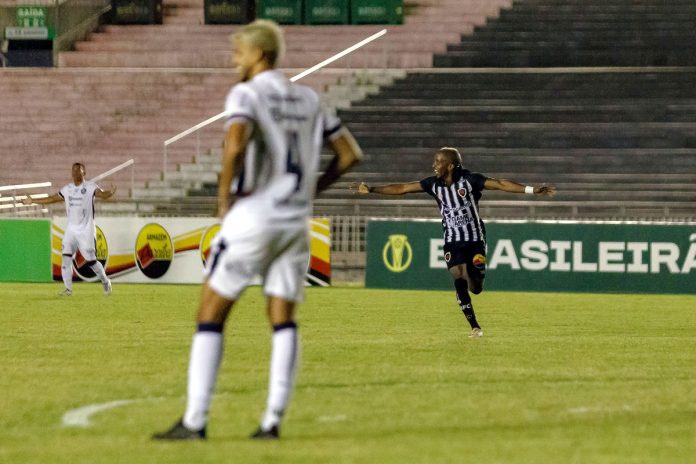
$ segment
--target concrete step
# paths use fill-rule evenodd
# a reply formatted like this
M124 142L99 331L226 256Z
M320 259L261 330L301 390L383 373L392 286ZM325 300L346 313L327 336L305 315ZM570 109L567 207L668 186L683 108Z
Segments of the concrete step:
M163 19L163 25L174 25L197 24L204 24L204 18L203 11L199 11L195 16L165 16Z
M202 188L204 182L198 182L179 179L171 179L168 175L167 180L148 180L145 185L146 188L152 188L156 189L171 188L190 190L194 190Z
M102 214L112 215L119 214L131 214L135 213L138 209L138 205L132 202L126 202L111 201L107 202L98 202L95 208L97 212L97 215Z
M434 67L567 67L638 66L696 66L696 46L677 50L656 50L651 48L628 50L622 50L618 53L611 50L566 50L562 52L551 53L547 50L539 49L516 52L507 52L501 51L495 54L473 52L452 52L436 55L433 60Z
M168 38L164 36L154 40L149 40L145 43L139 40L131 38L112 38L108 40L96 40L75 43L76 51L99 51L120 52L124 51L153 52L167 52L178 51L187 52L205 50L205 52L229 52L231 48L228 40L204 39L194 42L187 38ZM441 39L431 40L420 40L413 38L412 40L394 41L383 40L366 46L364 50L379 51L383 50L388 53L401 52L443 52L446 48ZM318 53L325 53L327 58L335 53L352 45L352 43L338 44L334 41L328 40L318 43L313 41L289 43L286 53L291 59L294 54L307 52Z
M190 163L188 164L180 164L178 167L178 171L170 174L174 175L177 174L182 176L191 176L188 178L204 181L217 181L217 173L220 172L221 168L219 164L212 166L208 164L194 164Z
M328 88L324 97L330 101L349 101L351 102L364 99L369 95L374 95L379 93L380 87L377 85L350 86L346 85L333 85Z
M59 56L59 67L151 67L174 68L198 67L205 68L226 68L230 66L232 56L231 52L213 51L203 53L197 52L163 52L154 54L147 52L81 52L62 52ZM423 52L396 54L385 54L381 52L363 52L353 56L349 56L344 60L336 61L326 67L333 68L347 68L354 67L381 68L385 67L404 68L424 68L432 66L432 54ZM283 67L294 68L308 68L322 61L328 57L323 53L317 52L308 52L301 55L286 58L283 63Z
M186 189L169 187L156 188L134 188L132 192L132 198L139 199L157 199L155 198L169 199L182 197L186 195L187 191Z
M201 165L214 166L219 166L222 161L222 156L220 152L216 154L206 154L198 155L194 157L194 162Z
M203 34L210 36L216 35L224 39L242 27L238 25L102 25L99 32L118 34L122 36L136 36L149 35L160 36L164 34L178 35L176 36ZM360 40L385 28L385 25L344 25L340 26L286 26L282 28L287 42L291 44L294 38L302 40L308 36L333 38L338 41L355 39ZM429 37L434 33L446 32L451 31L452 26L448 24L439 24L436 20L431 23L416 24L411 26L405 25L387 25L389 35L401 35L405 36L419 33ZM456 32L463 33L473 30L473 24L462 23Z

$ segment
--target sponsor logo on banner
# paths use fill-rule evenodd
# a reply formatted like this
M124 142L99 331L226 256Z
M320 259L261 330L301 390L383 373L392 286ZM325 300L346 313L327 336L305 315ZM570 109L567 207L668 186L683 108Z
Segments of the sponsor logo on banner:
M140 231L137 237L135 255L137 265L143 274L150 278L155 279L162 277L170 267L173 257L173 247L171 238L169 234L161 225L155 223L151 223L144 226Z
M203 283L205 262L212 257L211 244L220 227L215 218L162 218L153 223L153 218L100 218L97 230L96 257L103 263L106 273L114 282L143 283ZM326 286L330 284L331 268L330 254L331 248L330 223L328 219L314 218L311 222L310 266L306 275L308 284ZM67 219L63 216L53 218L51 241L51 263L53 280L61 281L61 246ZM75 265L80 273L75 275L75 280L97 280L87 266L80 268ZM80 256L75 256L82 267L86 260Z
M331 224L329 219L325 218L313 218L310 222L310 261L306 276L306 283L315 286L329 286L331 281Z
M645 242L633 241L600 241L595 244L589 244L582 241L553 240L549 241L530 239L517 244L511 239L501 239L497 241L490 262L490 269L505 268L512 270L566 272L585 273L658 274L665 271L670 274L688 274L696 268L696 234L692 234L690 238L691 244L685 254L677 243L662 241ZM590 259L586 258L589 247L597 247L593 251L596 258Z
M87 261L78 249L73 259L73 269L78 276L84 280L89 281L97 280L97 276L90 267L85 265ZM106 268L108 259L108 244L102 230L99 226L95 226L96 232L96 246L95 251L97 260Z
M401 234L394 234L389 236L388 240L383 249L382 256L384 264L389 271L397 273L402 272L410 267L413 257L413 251L411 246L408 241L408 236Z
M473 258L470 263L486 273L488 290L523 291L621 292L646 293L696 293L694 278L696 274L696 224L631 222L602 223L584 222L516 222L490 221L486 236L487 252ZM446 270L449 257L445 256L442 229L438 221L417 221L373 220L368 223L368 234L366 270L366 286L380 288L448 289L451 285Z
M201 259L204 267L206 267L208 259L210 254L211 248L211 243L213 239L221 229L221 224L214 224L209 227L206 230L203 234L201 239L199 248L200 248Z

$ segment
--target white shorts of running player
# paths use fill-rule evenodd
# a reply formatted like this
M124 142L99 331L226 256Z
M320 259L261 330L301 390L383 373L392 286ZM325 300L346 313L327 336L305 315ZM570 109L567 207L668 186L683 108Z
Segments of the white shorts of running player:
M73 255L78 249L87 262L96 260L96 246L95 231L92 229L87 229L67 227L64 234L62 242L62 255Z
M260 277L266 295L296 302L302 301L304 297L304 284L309 262L309 229L306 221L296 224L279 223L255 230L247 227L239 227L240 221L225 221L221 230L212 242L210 257L207 263L208 284L216 293L230 300L237 300L245 288L256 283Z

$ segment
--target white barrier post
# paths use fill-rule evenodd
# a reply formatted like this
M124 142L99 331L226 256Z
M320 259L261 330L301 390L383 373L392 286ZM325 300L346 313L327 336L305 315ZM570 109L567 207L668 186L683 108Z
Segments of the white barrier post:
M383 36L387 33L387 28L376 33L349 47L342 51L294 76L289 79L291 82L295 82L312 73L366 45L375 40ZM224 117L227 112L222 112L172 137L164 142L164 152L163 173L162 177L166 180L167 164L167 146L208 125ZM199 151L199 147L197 147L197 155Z
M10 191L11 195L0 200L0 210L11 209L15 216L29 214L32 212L20 212L19 208L26 206L16 202L32 195L17 195L17 190L36 188L50 187L53 183L49 182L42 182L40 183L35 183L0 186L0 192L5 191ZM31 198L44 198L48 196L47 194L37 194ZM47 212L47 209L40 209L39 212ZM3 204L7 201L7 205ZM39 205L31 205L35 207Z
M131 159L103 173L96 176L89 181L96 182L109 176L133 164L134 164L134 159Z

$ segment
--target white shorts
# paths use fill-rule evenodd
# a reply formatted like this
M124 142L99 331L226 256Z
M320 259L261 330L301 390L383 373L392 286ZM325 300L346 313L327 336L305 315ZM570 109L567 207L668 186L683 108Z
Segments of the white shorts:
M208 277L208 285L219 295L231 300L237 300L245 288L258 282L259 276L266 295L300 303L304 297L304 284L309 262L309 233L308 222L267 224L257 228L235 225L233 221L225 220L222 228L211 244L211 251L205 272Z
M87 262L96 260L96 240L94 230L86 229L75 229L67 226L62 241L62 255L73 255L78 249Z

